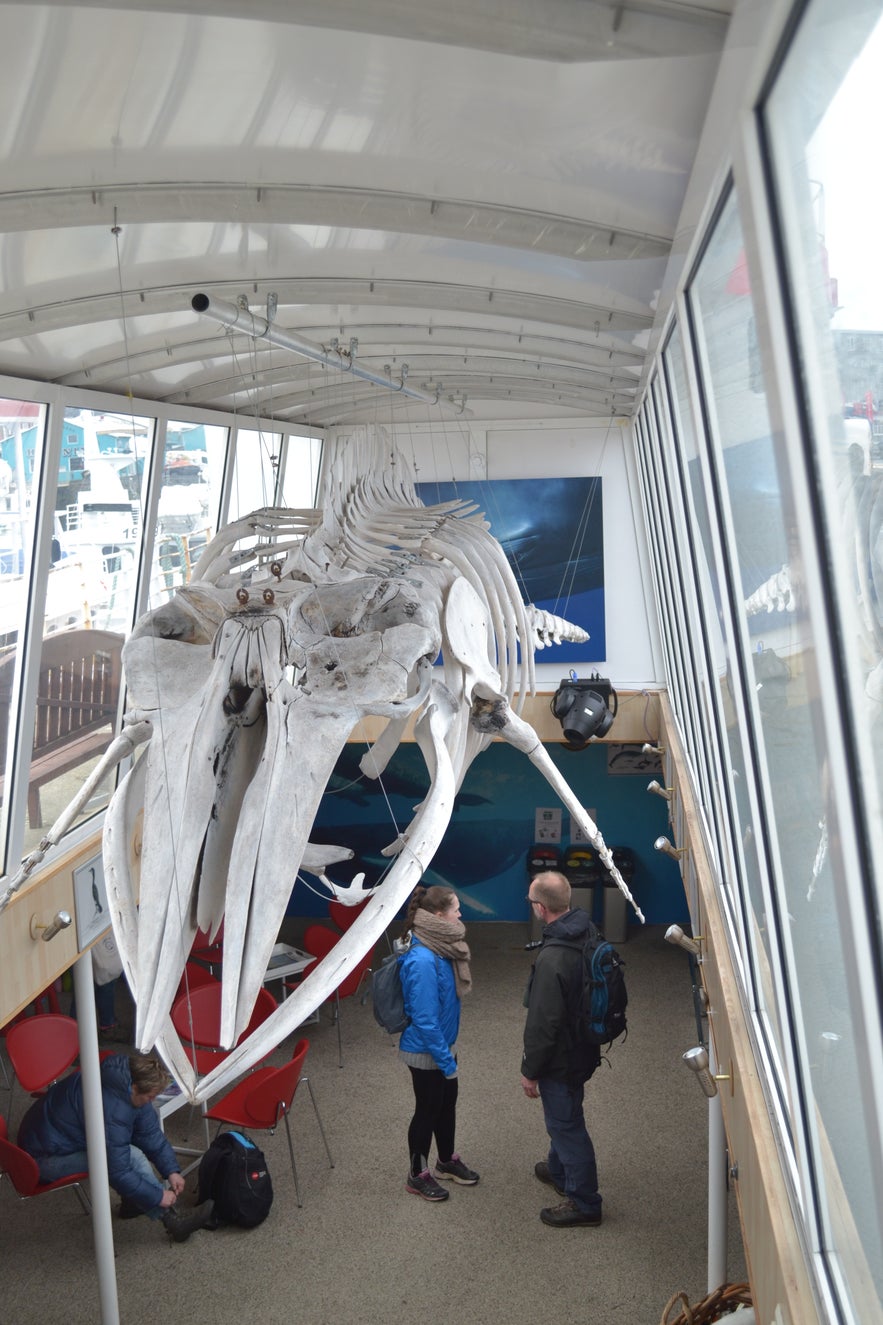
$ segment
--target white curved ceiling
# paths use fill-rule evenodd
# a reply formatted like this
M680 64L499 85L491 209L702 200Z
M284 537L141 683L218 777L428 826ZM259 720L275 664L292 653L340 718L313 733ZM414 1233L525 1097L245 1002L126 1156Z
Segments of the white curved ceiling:
M655 308L726 32L731 0L323 0L151 0L150 4L0 4L4 78L0 82L0 372L191 405L254 411L317 426L387 415L422 417L427 406L274 346L233 333L191 308L199 292L257 315L359 367L405 384L479 418L629 413L644 360Z

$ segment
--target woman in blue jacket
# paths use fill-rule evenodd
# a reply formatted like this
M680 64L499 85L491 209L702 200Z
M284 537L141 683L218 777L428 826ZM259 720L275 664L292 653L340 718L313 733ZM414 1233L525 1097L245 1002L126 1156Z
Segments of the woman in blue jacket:
M400 1039L399 1053L411 1072L416 1107L408 1130L410 1166L405 1190L432 1202L448 1199L449 1193L435 1179L473 1186L480 1178L455 1152L456 1105L458 1094L458 1069L454 1051L459 1030L460 998L471 990L470 957L456 892L447 887L416 888L408 907L404 937L410 936L410 945L399 961L406 1013L410 1020ZM428 1161L433 1136L438 1150L434 1176L429 1172Z

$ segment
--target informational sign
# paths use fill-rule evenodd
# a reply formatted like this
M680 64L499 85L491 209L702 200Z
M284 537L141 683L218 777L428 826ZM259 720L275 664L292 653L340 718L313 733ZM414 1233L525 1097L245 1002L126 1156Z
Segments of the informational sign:
M571 815L571 829L570 840L572 845L588 843L590 840L575 819ZM593 822L597 822L596 810L587 808L586 812Z
M562 836L562 810L558 808L536 808L535 813L535 825L534 842L560 843Z

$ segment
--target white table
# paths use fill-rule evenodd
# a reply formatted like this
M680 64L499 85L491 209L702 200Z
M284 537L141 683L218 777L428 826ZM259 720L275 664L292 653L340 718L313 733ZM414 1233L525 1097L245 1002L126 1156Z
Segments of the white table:
M300 975L312 962L316 961L312 953L306 953L302 947L293 947L288 943L277 943L270 956L264 977L264 985L270 980L283 980L292 975Z
M281 981L281 996L283 1002L288 994L284 981L291 976L302 973L316 959L312 954L289 945L279 943L273 948L267 970L263 978L264 985L276 979ZM310 1023L319 1021L318 1009L305 1021Z
M289 945L279 943L274 946L263 980L264 985L276 979L283 981L290 976L302 973L315 959L313 955ZM286 997L286 991L283 982L282 989L282 997Z

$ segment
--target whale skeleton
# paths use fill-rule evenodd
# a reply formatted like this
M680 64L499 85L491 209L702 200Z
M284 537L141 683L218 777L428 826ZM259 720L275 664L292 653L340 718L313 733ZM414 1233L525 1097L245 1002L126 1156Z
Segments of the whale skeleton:
M137 1011L135 1041L144 1052L156 1048L192 1102L215 1095L270 1052L323 1003L383 934L429 866L450 821L455 796L472 761L496 737L526 754L554 789L639 917L644 920L601 835L519 710L534 687L533 653L548 644L587 639L583 630L523 602L507 559L479 511L464 501L422 505L405 461L378 428L353 436L328 472L322 506L304 511L265 507L225 527L208 545L187 586L137 622L122 651L130 702L122 730L86 783L0 897L0 912L114 767L144 745L114 794L104 818L103 860L114 933ZM410 722L430 775L429 791L408 825L383 852L393 862L379 885L364 891L360 874L347 887L330 883L326 870L354 855L346 846L311 844L309 833L340 752L369 715L387 722L359 765L366 776L379 779ZM260 1027L237 1047L261 986L295 880L301 870L319 877L342 902L368 904L330 953ZM221 1043L233 1051L205 1077L198 1079L169 1014L197 929L214 936L224 921Z

